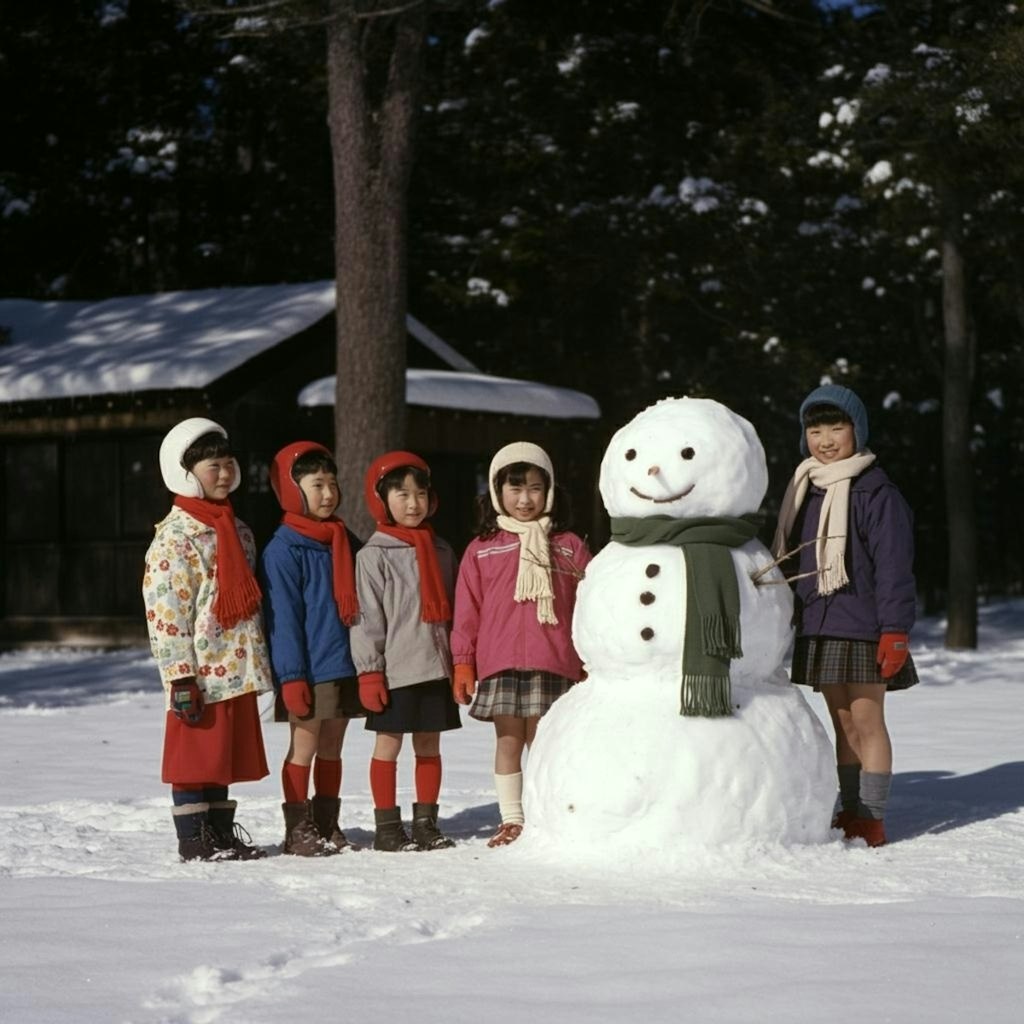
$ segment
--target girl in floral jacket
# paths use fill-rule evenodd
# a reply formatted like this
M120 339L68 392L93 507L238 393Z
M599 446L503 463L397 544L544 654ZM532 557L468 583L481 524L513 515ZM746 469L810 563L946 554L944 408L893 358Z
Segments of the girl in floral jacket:
M260 591L253 574L255 547L251 530L234 516L228 495L239 485L240 471L223 428L211 420L196 417L181 422L168 433L160 447L160 467L165 484L176 497L169 515L156 525L155 536L147 552L143 588L151 647L168 697L161 780L172 785L173 813L181 860L224 860L251 859L265 855L234 822L236 802L227 798L230 783L263 779L268 773L256 696L273 688L260 611Z

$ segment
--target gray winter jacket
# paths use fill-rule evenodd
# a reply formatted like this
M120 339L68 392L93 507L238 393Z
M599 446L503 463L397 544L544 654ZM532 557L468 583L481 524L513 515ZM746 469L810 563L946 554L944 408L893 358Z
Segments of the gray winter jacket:
M421 619L420 583L415 549L399 540L376 531L356 555L356 576L360 613L349 634L357 673L384 672L390 689L451 677L452 665L449 643L450 622L427 623ZM435 548L449 601L453 603L456 562L453 548L441 538L435 537Z

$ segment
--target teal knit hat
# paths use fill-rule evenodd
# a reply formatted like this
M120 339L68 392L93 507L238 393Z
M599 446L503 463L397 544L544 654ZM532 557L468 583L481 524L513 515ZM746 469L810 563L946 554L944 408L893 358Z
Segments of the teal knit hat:
M852 422L854 427L856 451L861 452L866 448L869 434L867 412L863 403L854 391L841 385L828 384L818 387L809 394L800 406L799 417L801 427L800 440L800 451L805 458L809 456L804 425L804 415L807 410L816 406L833 406L842 411Z

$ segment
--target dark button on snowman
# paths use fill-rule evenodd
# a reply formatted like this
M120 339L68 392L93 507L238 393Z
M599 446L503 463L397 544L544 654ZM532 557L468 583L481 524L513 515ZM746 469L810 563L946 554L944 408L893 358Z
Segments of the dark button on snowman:
M528 839L564 849L612 846L649 852L750 842L807 843L827 840L835 789L833 756L826 733L800 692L790 684L783 664L791 639L792 597L767 549L756 538L756 525L749 519L760 507L768 482L764 451L750 423L716 401L685 398L661 400L614 434L601 464L600 491L612 525L612 539L590 564L578 592L572 635L589 677L559 701L541 721L524 780Z

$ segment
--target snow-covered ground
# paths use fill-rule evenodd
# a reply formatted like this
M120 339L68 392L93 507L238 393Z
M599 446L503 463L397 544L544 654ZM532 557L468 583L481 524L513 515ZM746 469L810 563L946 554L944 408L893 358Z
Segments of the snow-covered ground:
M11 1024L119 1022L282 1022L301 1020L498 1024L526 1021L566 1024L863 1020L877 1022L1018 1021L1024 962L1024 679L1024 600L983 607L979 651L951 653L942 648L942 622L925 621L912 637L922 685L887 702L897 761L887 847L876 850L835 840L819 847L753 847L612 863L595 834L591 858L569 865L526 843L493 852L484 844L498 817L491 786L492 728L474 721L444 739L443 826L459 840L455 849L427 854L353 853L320 861L278 856L282 827L277 776L288 730L269 722L265 728L272 775L258 784L234 786L241 821L272 856L256 863L179 864L165 787L159 782L162 695L147 651L9 653L0 659L0 1020ZM359 727L346 740L343 820L351 839L370 841L372 818L366 771L371 743ZM410 807L411 751L402 752L399 799Z

